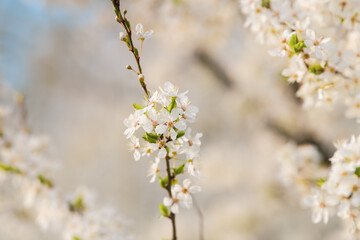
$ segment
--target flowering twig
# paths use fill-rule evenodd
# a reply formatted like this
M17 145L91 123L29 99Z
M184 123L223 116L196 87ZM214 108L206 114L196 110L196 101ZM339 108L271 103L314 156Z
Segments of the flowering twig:
M151 92L147 90L140 64L140 58L144 40L152 37L153 31L144 31L143 24L137 24L135 30L141 43L140 53L134 45L131 34L131 29L129 20L125 16L127 11L123 9L123 16L120 11L120 4L119 0L112 0L115 9L116 19L124 28L127 34L120 33L120 40L126 43L129 49L133 54L136 60L138 67L138 72L134 70L131 66L127 65L126 68L137 73L141 85L146 94L146 99L145 106L134 104L135 112L123 121L127 128L124 133L131 142L131 149L134 153L134 157L136 161L140 160L141 156L155 157L155 161L151 163L148 176L152 176L150 182L154 182L158 177L160 186L166 190L167 195L163 200L163 204L158 205L162 216L171 220L172 228L172 240L177 240L176 216L179 212L179 205L186 208L190 208L193 203L192 194L201 191L200 186L190 186L191 182L188 178L183 180L183 186L180 186L178 177L184 174L186 167L189 174L195 176L199 176L196 160L198 158L200 149L200 137L203 135L199 133L192 135L187 123L194 122L199 108L191 105L186 92L179 93L178 88L168 82L158 91ZM159 168L160 163L165 164L166 175L162 177ZM142 127L145 133L140 139L134 133ZM141 155L139 149L144 150Z
M137 74L138 74L139 81L147 97L149 97L149 94L144 78L140 62L140 55L138 50L134 45L132 38L132 33L130 23L127 19L126 16L126 10L123 11L123 15L121 14L120 7L120 0L111 0L114 6L116 17L116 21L120 23L123 27L126 32L126 36L122 35L122 33L120 33L120 39L125 42L134 56L135 59L137 64L138 70Z

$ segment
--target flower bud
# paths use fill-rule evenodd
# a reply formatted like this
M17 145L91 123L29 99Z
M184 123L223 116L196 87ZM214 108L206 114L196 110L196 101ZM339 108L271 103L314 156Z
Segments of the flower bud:
M120 31L119 36L120 40L122 41L126 41L126 37L125 33L121 32Z
M144 75L143 74L139 74L138 77L139 81L142 81L140 82L144 81Z
M129 65L126 65L126 69L131 70L133 68Z

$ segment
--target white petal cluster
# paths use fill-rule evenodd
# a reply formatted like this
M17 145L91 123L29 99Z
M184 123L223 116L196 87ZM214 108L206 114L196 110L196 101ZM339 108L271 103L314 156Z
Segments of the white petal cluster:
M346 116L360 120L360 90L359 86L360 72L360 57L359 52L360 26L359 21L360 1L344 0L297 0L293 1L287 0L241 0L240 5L247 18L245 25L255 32L262 43L277 47L269 52L270 55L288 58L288 66L282 73L291 83L296 82L301 84L296 96L303 98L304 108L321 107L332 109L336 103L347 106Z
M301 190L306 191L308 186L309 182L316 181L324 175L322 170L320 167L323 158L321 154L315 146L309 144L297 145L292 142L288 142L277 154L277 159L280 164L280 168L279 175L281 183L285 186L298 186Z
M188 179L183 180L183 186L176 184L176 185L172 187L172 198L168 197L165 197L163 201L164 205L170 208L171 212L175 214L179 213L179 205L183 207L188 209L192 207L193 202L191 194L193 194L201 192L201 187L199 186L190 186L192 182Z
M146 102L144 107L134 103L135 112L124 120L124 124L127 128L124 133L130 141L130 150L133 151L134 158L137 162L141 157L151 157L155 159L151 164L147 174L150 178L150 182L154 182L156 178L163 179L161 176L166 177L165 159L168 158L171 162L172 174L177 175L181 174L186 170L191 176L199 177L198 161L201 143L200 139L203 135L200 133L192 133L191 129L188 124L194 122L199 109L191 104L186 92L179 92L179 89L170 82L166 82L162 89L160 86L159 91L153 92ZM176 201L178 186L173 186L174 195L173 199L167 199L167 203ZM187 202L186 206L192 205Z
M135 28L136 32L137 36L138 34L138 39L142 40L149 39L151 38L154 32L153 30L145 31L143 25L140 23L138 23Z
M0 86L0 182L1 198L3 199L7 197L5 189L10 190L20 197L22 205L26 207L27 211L31 212L35 219L43 230L52 230L65 240L104 239L112 240L117 239L128 239L123 231L123 221L115 211L104 208L99 208L90 203L92 202L91 194L86 190L82 189L76 192L75 196L81 196L81 202L74 200L74 196L65 197L50 179L54 172L57 168L58 164L50 159L48 152L49 147L47 138L31 134L23 124L23 118L21 105L12 100L16 98L17 94ZM11 197L9 201L14 201Z
M352 137L350 140L341 142L336 145L337 150L331 159L331 168L327 179L322 181L320 189L314 189L312 195L305 198L305 203L313 208L313 222L317 223L321 221L327 222L331 213L336 212L338 217L346 221L349 225L349 231L352 233L358 233L360 229L359 227L360 221L359 209L360 205L360 137Z

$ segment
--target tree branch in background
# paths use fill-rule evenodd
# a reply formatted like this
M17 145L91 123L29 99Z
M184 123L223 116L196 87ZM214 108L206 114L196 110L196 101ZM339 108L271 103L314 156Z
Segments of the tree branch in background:
M195 56L196 60L209 70L214 76L222 85L229 89L233 87L233 81L226 72L221 65L204 50L200 49L199 49L195 51Z
M298 144L311 144L317 147L319 151L322 155L324 159L324 163L327 165L331 165L329 160L332 156L333 154L333 150L325 143L320 139L313 134L307 131L308 130L303 131L303 133L292 133L289 131L279 123L275 121L271 120L268 120L266 124L269 129L280 136L288 140L290 140L294 141Z

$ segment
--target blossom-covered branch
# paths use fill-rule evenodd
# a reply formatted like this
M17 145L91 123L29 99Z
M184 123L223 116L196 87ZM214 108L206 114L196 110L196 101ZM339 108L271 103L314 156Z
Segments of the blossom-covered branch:
M360 120L360 98L359 79L360 75L358 41L360 36L359 27L359 1L342 1L338 0L332 1L309 0L305 1L253 0L241 0L242 11L248 16L245 25L250 27L252 31L256 32L261 43L277 47L269 52L271 55L285 57L289 59L287 68L282 71L282 75L288 78L289 83L298 82L301 87L296 94L303 99L305 108L316 106L331 108L338 102L347 106L346 116Z
M0 140L0 185L1 189L11 186L13 190L21 195L25 207L30 211L34 213L36 220L44 230L52 230L58 233L64 240L107 239L130 239L124 232L124 220L113 208L100 208L94 204L94 195L87 188L77 188L75 193L68 195L64 195L51 179L59 164L51 160L47 154L48 142L48 138L31 134L28 127L25 125L24 104L22 95L15 93L3 86L0 86L0 127L1 131ZM3 194L2 198L6 198Z
M176 216L179 212L179 206L186 208L191 208L193 204L192 194L202 191L199 186L193 186L190 179L185 178L180 186L179 182L179 177L185 174L186 170L192 176L199 177L198 161L202 134L200 133L193 134L188 124L194 122L199 109L192 105L187 95L188 91L180 92L178 88L168 81L158 90L152 92L147 90L140 64L140 58L144 40L152 37L153 31L145 31L142 24L136 24L136 32L141 45L140 52L139 52L132 41L130 21L125 17L127 11L123 9L123 16L120 11L120 1L112 0L115 9L116 19L125 29L126 33L120 33L120 40L124 42L133 54L138 64L138 72L134 70L131 66L127 65L127 69L135 71L146 94L146 99L144 104L133 104L134 112L123 122L127 128L124 133L131 142L130 144L134 158L137 162L142 157L153 157L148 174L151 183L158 179L161 187L167 191L167 195L159 206L162 216L170 219L172 224L172 239L177 240L176 220Z

